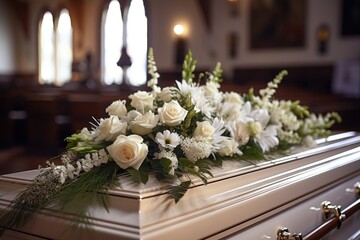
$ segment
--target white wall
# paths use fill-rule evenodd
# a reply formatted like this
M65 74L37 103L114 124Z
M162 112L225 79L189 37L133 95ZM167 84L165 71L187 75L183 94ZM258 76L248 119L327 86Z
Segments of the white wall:
M152 29L152 46L154 47L155 55L159 69L164 69L168 70L173 68L173 55L174 51L172 35L172 27L178 19L182 19L188 22L190 29L189 44L194 56L198 61L198 67L212 67L217 61L221 61L223 67L226 75L231 76L233 67L273 66L313 64L311 65L332 64L339 60L346 59L360 59L360 37L340 37L341 5L340 7L341 0L307 0L306 39L304 48L294 48L266 50L251 50L249 40L249 5L252 0L240 0L239 9L240 13L236 18L230 17L228 6L225 0L212 0L213 30L210 34L206 34L202 19L194 9L198 9L197 2L192 0L183 0L179 1L171 0L151 0L151 16L154 22ZM328 49L327 55L319 55L317 51L316 31L320 24L327 24L330 28L331 32ZM227 56L226 38L229 33L235 31L239 37L239 47L237 59L232 59Z

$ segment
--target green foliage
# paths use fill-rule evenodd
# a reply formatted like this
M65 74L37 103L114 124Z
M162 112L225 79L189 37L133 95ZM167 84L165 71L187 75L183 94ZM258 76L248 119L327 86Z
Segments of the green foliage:
M197 61L192 58L192 54L190 50L185 57L183 64L182 77L182 79L186 81L188 84L192 82L195 76L194 73L196 66Z
M265 156L260 146L252 140L248 140L250 141L245 145L240 148L241 152L242 150L243 155L239 157L239 160L261 160L265 159Z
M140 170L133 169L135 168L129 168L125 170L131 175L131 176L134 181L145 184L147 183L149 176L149 172L150 168L149 168L148 164L142 164L139 169Z
M171 187L169 192L169 196L171 196L172 200L173 198L176 204L185 194L190 187L191 181L184 181L186 182L182 182L180 185L172 186Z
M84 141L79 134L74 134L64 139L67 143L66 148L68 150L70 150L83 155L89 153L94 153L105 147L111 143L109 143L105 141L101 143L93 144L95 143L85 142ZM83 144L78 144L81 142Z
M62 189L52 199L55 204L61 211L70 212L74 215L74 222L77 224L87 224L88 220L87 216L89 207L94 204L98 204L103 207L108 211L108 205L107 190L118 186L117 175L119 168L117 164L113 161L112 161L107 164L92 169L88 172L82 174L75 180L63 185ZM83 203L86 198L86 204Z
M171 167L172 163L171 160L170 160L166 158L162 158L160 159L155 159L150 161L151 166L155 173L156 178L159 180L163 180L171 178L171 176L169 173L170 169L171 171L172 165Z
M40 209L48 205L52 198L60 189L60 185L57 179L52 175L51 171L45 171L34 179L33 183L27 186L27 188L17 196L7 208L5 212L1 217L0 222L0 237L7 228L20 227L27 221L30 220L34 213L35 213Z

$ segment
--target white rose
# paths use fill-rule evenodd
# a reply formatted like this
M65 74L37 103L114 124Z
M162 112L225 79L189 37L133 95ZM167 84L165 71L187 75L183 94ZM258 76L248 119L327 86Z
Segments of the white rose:
M106 112L110 115L114 115L120 117L122 117L126 115L127 113L126 105L126 101L125 100L121 101L122 100L119 100L115 101L110 105L106 108Z
M235 139L239 144L244 145L249 141L250 136L250 132L248 127L247 124L246 124L242 122L238 122L235 127L236 127L235 132Z
M218 151L219 155L222 156L230 156L230 157L234 155L234 154L238 154L241 155L241 151L238 149L239 145L234 139L231 138L221 141L220 145L221 145L220 149Z
M161 92L159 94L160 99L164 102L170 102L172 98L172 94L171 96L172 91L170 87L167 87L163 88Z
M173 100L168 103L164 103L163 107L158 109L159 117L160 117L160 121L166 125L171 126L176 126L180 124L185 118L188 112L188 111L181 107L179 103L177 101Z
M154 98L152 94L144 91L139 91L129 96L129 98L133 101L131 101L130 105L140 112L143 113L153 109L153 104Z
M154 128L155 128L159 121L159 116L154 114L153 112L149 111L143 115L139 115L134 118L131 122L131 128L132 132L141 135L145 135L151 133Z
M125 122L120 121L118 117L113 115L108 118L104 119L100 119L100 121L99 125L97 129L98 133L97 137L94 139L97 141L108 140L112 140L121 134L125 134L127 126L127 123Z
M137 135L131 135L129 136L121 135L116 138L113 144L107 147L110 155L115 162L123 169L127 168L132 167L137 170L138 170L141 165L146 157L148 153L148 146L143 142L143 138Z
M194 137L198 136L202 136L206 138L212 139L213 136L215 132L215 128L207 121L202 121L204 122L197 122L197 126L193 134Z

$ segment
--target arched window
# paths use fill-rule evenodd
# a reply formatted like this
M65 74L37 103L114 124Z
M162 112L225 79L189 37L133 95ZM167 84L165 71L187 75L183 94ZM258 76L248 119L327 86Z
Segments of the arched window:
M60 12L59 19L56 30L56 76L57 76L56 80L58 85L62 85L63 84L71 79L71 69L73 57L72 49L72 29L70 16L68 10L64 9Z
M147 43L147 37L148 33L147 28L147 20L143 0L132 0L128 9L124 10L128 12L127 19L126 28L123 27L123 19L121 13L121 9L118 0L112 0L105 11L103 16L102 35L102 78L104 83L108 85L115 83L120 85L123 81L123 69L116 65L121 56L121 49L125 44L127 47L127 52L131 59L132 64L127 71L129 83L131 85L137 86L146 83ZM126 43L124 43L124 35L125 39Z
M55 59L54 36L54 27L53 16L48 10L43 16L40 24L39 35L39 82L42 84L47 84L55 82Z
M123 72L121 68L117 66L117 61L119 60L120 56L121 49L123 45L123 26L122 15L120 9L120 3L116 0L112 0L108 6L107 10L104 14L105 21L104 21L102 34L103 38L102 45L102 78L104 83L108 85L113 83L120 84L122 83L122 76Z
M133 85L140 85L146 83L146 79L147 51L147 19L145 14L145 10L143 0L132 0L129 8L127 26L127 50L130 57L132 61L132 64L128 71L129 84Z
M50 84L61 85L70 80L71 76L72 52L72 29L70 16L68 10L64 9L59 14L58 22L55 22L53 16L49 11L45 12L39 25L39 83L44 84Z

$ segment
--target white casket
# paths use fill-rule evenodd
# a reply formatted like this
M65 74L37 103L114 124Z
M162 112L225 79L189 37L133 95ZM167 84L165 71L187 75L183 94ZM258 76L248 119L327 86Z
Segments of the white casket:
M303 237L327 221L335 219L340 228L332 230L322 239L358 239L360 235L360 215L359 211L349 216L342 216L342 225L334 209L344 209L360 198L354 185L360 181L360 134L353 132L347 132L333 135L325 139L319 139L316 147L310 148L296 147L289 156L278 157L271 161L263 161L256 164L244 162L225 161L222 168L213 169L214 176L205 187L200 180L194 180L194 185L177 204L168 197L166 185L160 185L152 179L145 185L135 184L125 176L121 176L122 188L110 191L109 213L104 209L96 207L92 208L90 220L93 224L91 229L75 228L71 227L71 214L57 212L51 209L43 209L30 220L23 228L4 231L3 239L155 239L282 239L301 239L296 234L302 233ZM0 208L2 212L10 202L37 174L36 170L0 176ZM323 201L331 201L329 216L325 219L322 205ZM278 231L282 228L287 228L289 233L284 230Z

